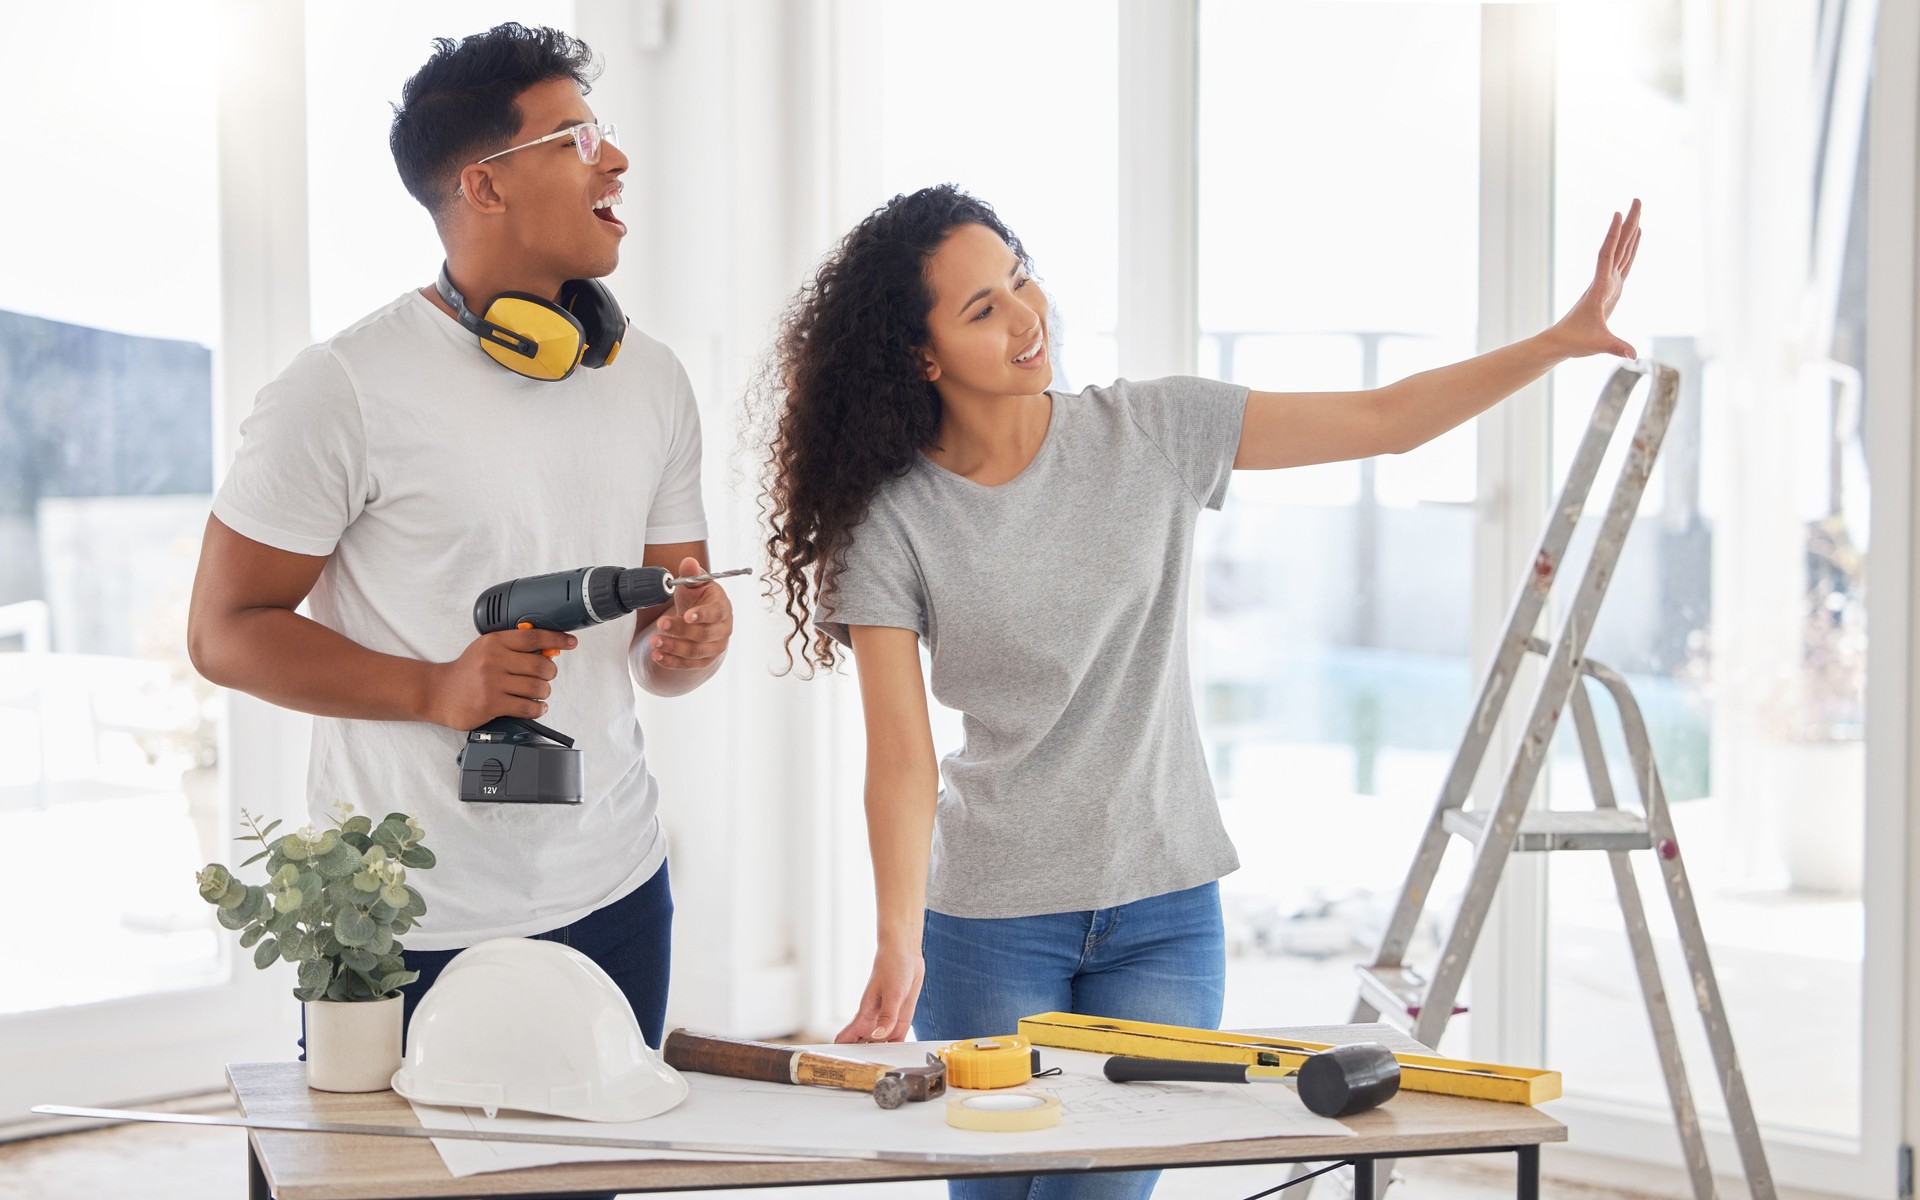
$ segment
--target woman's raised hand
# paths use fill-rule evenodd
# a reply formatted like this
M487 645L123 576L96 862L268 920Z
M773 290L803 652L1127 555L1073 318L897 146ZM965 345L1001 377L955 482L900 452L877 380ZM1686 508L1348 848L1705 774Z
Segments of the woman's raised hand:
M1569 358L1608 353L1631 359L1638 356L1633 346L1612 334L1606 324L1618 301L1639 246L1641 202L1635 198L1624 218L1616 212L1599 252L1593 281L1574 307L1547 332L1549 336Z

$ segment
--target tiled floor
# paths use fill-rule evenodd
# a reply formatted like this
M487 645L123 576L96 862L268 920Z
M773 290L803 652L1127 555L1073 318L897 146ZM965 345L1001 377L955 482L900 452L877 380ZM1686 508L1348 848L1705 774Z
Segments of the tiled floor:
M0 1200L139 1197L143 1200L240 1200L246 1193L243 1133L236 1129L136 1125L0 1145ZM1679 1200L1689 1195L1680 1174L1614 1163L1548 1148L1542 1196L1549 1200ZM1396 1200L1462 1200L1513 1195L1511 1158L1402 1160L1399 1169L1404 1179L1389 1194ZM1273 1167L1230 1167L1167 1173L1156 1192L1156 1200L1241 1200L1282 1182L1285 1169ZM860 1188L790 1188L725 1193L730 1196L764 1196L772 1200L816 1200L847 1194L859 1200L944 1200L943 1184L871 1184ZM1345 1189L1325 1186L1314 1191L1319 1200L1344 1200ZM1781 1200L1824 1200L1813 1194L1781 1191ZM654 1193L670 1200L685 1200L714 1193ZM1724 1181L1722 1195L1742 1195L1738 1181Z

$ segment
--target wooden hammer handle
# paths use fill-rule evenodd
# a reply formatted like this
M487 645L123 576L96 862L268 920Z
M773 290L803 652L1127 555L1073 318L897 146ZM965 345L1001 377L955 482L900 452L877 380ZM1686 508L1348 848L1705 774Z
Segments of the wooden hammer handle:
M667 1064L679 1070L780 1083L794 1083L791 1062L797 1052L792 1048L754 1042L703 1036L676 1029L666 1037L662 1050Z
M891 1068L883 1064L869 1063L764 1043L693 1034L677 1028L665 1040L662 1054L669 1065L679 1070L787 1084L805 1084L871 1092L879 1078Z

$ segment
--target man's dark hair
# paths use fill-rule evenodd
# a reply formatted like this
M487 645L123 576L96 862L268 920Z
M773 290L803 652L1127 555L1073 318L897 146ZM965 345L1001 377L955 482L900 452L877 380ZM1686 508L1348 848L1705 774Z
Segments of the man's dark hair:
M433 55L405 84L390 127L389 144L401 179L408 192L437 218L455 192L454 175L468 163L507 147L524 119L515 100L528 87L554 79L571 78L585 94L599 70L586 43L558 30L509 22L459 40L435 38Z

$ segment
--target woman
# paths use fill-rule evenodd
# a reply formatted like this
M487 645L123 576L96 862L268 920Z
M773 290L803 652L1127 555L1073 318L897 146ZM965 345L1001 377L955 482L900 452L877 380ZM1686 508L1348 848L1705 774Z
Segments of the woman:
M1222 505L1231 470L1293 467L1410 450L1484 411L1571 356L1635 353L1605 326L1637 250L1639 205L1612 220L1591 287L1567 317L1534 338L1368 392L1266 393L1215 381L1179 378L1053 394L1047 307L1025 250L988 205L947 185L897 197L850 231L789 308L776 351L767 486L774 577L807 665L831 667L845 646L857 662L867 734L866 809L878 904L878 950L859 1010L838 1041L944 1040L1012 1033L1020 1017L1055 1010L1210 1028L1220 1019L1225 962L1217 879L1237 866L1207 775L1189 684L1184 611L1197 513ZM954 1196L1147 1195L1154 1174L955 1181ZM932 693L964 716L965 746L936 766L918 649L930 650Z

